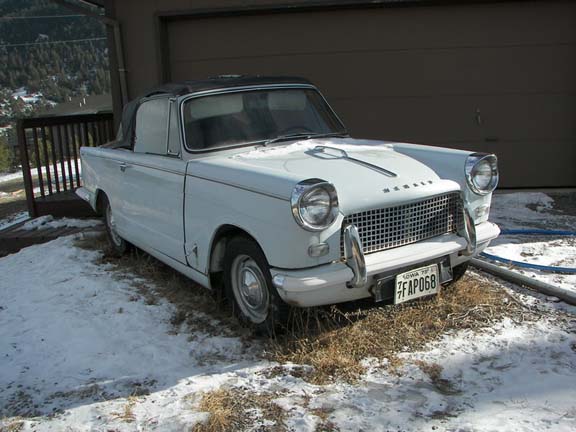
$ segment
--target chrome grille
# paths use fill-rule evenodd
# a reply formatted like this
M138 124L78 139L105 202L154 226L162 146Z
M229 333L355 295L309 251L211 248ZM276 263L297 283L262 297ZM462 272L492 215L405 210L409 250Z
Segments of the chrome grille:
M357 227L362 243L364 253L368 254L410 244L444 234L456 232L463 222L462 215L461 199L458 192L436 196L420 201L392 207L370 210L349 215L344 218L343 227L349 224L353 224ZM343 241L341 241L341 251L343 256Z

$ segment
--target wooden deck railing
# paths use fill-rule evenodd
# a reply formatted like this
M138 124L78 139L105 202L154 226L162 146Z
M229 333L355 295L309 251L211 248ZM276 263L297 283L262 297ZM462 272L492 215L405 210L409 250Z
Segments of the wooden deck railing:
M80 146L99 146L113 139L114 134L112 113L94 114L20 119L17 124L17 131L28 210L31 217L49 214L60 216L69 216L74 208L84 205L75 198L74 190L81 185L79 150Z

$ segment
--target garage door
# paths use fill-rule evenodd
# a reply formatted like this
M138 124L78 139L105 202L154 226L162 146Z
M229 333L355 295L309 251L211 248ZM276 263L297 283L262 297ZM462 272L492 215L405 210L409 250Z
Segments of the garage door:
M316 83L347 125L353 136L413 142L498 153L502 172L502 187L545 187L576 186L576 5L564 2L528 3L344 10L181 19L169 21L167 27L168 76L173 80L195 79L222 74L272 74L305 76Z

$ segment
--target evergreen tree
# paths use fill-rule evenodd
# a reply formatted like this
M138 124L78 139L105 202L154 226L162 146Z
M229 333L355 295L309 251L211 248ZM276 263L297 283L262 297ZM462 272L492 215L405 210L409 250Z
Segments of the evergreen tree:
M6 138L4 135L0 135L0 172L6 172L10 170L12 166L13 157L12 152L8 146Z
M81 95L84 88L89 92L106 93L110 92L110 80L108 74L108 64L106 44L105 40L89 42L4 47L0 49L0 64L4 64L0 78L0 88L13 90L22 86L42 92L46 98L56 101L62 101L68 96ZM78 39L105 38L105 28L99 20L88 17L69 18L6 20L0 21L0 45L73 40ZM47 0L0 0L0 15L4 17L17 16L35 16L70 15L69 11ZM39 38L40 34L48 36Z

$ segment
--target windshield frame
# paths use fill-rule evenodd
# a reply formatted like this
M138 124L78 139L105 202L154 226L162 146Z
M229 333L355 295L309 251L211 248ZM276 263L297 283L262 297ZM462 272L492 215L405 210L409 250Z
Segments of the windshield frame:
M188 146L186 134L184 128L184 107L186 102L191 99L221 94L244 92L258 90L295 89L313 90L318 94L325 104L330 114L332 114L342 128L342 134L348 134L347 130L343 122L332 108L320 91L314 85L308 84L267 84L265 85L258 85L235 87L229 87L220 89L216 89L198 92L186 95L180 99L179 115L180 119L180 132L183 145L186 152L193 154L206 153L245 147L264 145L269 140L265 139L254 141L245 142L218 147L205 149L193 149Z

